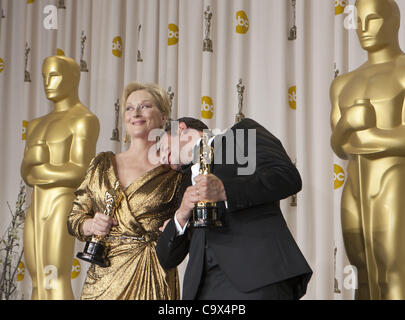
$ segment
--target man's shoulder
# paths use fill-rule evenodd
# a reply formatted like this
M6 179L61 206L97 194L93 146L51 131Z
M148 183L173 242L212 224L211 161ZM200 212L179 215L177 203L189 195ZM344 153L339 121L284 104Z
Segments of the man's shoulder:
M269 139L278 142L280 140L267 129L256 121L250 118L244 118L243 120L231 127L231 130L237 133L240 129L245 131L245 135L249 136L249 131L254 130L255 132L256 137L261 137L265 139Z
M230 129L234 130L239 129L248 129L263 128L264 127L254 120L250 118L244 118L244 119L237 123L233 125Z

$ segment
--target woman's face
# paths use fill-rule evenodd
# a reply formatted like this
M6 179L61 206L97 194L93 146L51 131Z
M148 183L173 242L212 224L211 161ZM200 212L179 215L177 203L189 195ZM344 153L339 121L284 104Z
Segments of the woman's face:
M147 139L149 134L153 129L160 128L164 125L166 118L157 107L152 95L145 90L139 90L131 93L128 97L125 108L124 118L127 134L132 138L143 138Z

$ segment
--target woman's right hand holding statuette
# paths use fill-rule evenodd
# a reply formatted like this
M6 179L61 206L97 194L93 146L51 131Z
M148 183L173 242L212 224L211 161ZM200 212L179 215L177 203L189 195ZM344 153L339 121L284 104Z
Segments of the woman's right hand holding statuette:
M94 235L99 236L103 236L108 235L112 227L118 225L117 221L109 216L99 212L97 212L94 217L94 218L86 220L83 225L83 232L85 236L90 236Z

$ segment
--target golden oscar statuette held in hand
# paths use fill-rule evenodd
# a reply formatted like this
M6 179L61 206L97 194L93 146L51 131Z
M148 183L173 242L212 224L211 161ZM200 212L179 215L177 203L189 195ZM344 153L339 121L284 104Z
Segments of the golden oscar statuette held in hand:
M78 258L91 263L99 265L101 267L110 267L110 262L107 257L108 251L108 244L103 236L93 236L91 240L86 242L83 252L79 252L77 255ZM122 194L119 188L119 182L117 181L114 189L108 190L105 195L106 208L103 213L108 216L113 217L117 208L118 208L122 199Z
M191 226L195 228L219 227L223 225L219 219L218 212L217 203L213 202L199 201L195 206L192 217ZM202 175L209 175L211 172L211 165L213 158L213 149L208 142L209 138L208 134L204 133L203 134L200 147L200 152L199 161L200 165L199 174Z

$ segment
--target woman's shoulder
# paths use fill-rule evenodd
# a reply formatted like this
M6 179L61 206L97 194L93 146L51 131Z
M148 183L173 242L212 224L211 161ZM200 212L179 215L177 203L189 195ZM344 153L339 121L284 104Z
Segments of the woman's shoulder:
M105 167L105 166L109 167L111 164L112 159L114 155L114 153L110 151L106 151L108 152L101 152L96 155L91 161L89 166L89 170L94 170L100 167Z

